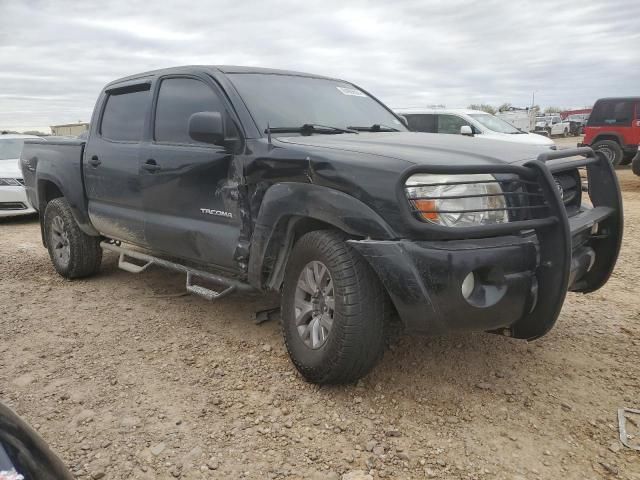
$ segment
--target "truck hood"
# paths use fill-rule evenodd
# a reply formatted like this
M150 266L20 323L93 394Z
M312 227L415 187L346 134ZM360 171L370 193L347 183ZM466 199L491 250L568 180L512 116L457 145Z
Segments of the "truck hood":
M384 157L393 158L415 164L442 165L449 165L453 163L469 165L512 163L521 163L535 158L540 154L549 150L549 145L536 145L507 142L501 140L453 135L412 132L363 132L359 134L346 134L281 137L274 138L274 143L279 142L301 146L345 151Z
M19 167L19 159L8 159L6 160L0 160L0 178L7 178L22 179L23 177L22 173Z

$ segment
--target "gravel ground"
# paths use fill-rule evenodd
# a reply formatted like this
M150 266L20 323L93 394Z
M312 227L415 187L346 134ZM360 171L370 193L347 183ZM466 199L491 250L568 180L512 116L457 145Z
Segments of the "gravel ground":
M212 304L194 296L183 296L184 277L160 269L136 276L117 270L115 256L106 254L101 274L91 279L69 282L56 275L41 244L37 219L2 221L0 233L0 398L33 425L79 478L132 479L178 478L319 479L420 478L480 479L570 479L603 478L640 479L640 453L623 447L618 440L616 413L621 406L640 408L640 300L636 293L640 212L640 180L627 169L618 170L624 190L626 229L622 255L612 279L604 289L591 295L570 294L555 329L533 344L481 333L433 338L398 337L376 370L355 386L321 387L305 383L290 364L282 343L277 322L254 325L253 312L277 303L275 298L234 296Z

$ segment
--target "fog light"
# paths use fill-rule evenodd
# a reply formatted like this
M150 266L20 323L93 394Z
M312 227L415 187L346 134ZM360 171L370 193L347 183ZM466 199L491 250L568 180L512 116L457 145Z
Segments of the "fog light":
M471 271L464 279L461 286L461 291L464 298L467 299L470 297L475 287L475 274Z

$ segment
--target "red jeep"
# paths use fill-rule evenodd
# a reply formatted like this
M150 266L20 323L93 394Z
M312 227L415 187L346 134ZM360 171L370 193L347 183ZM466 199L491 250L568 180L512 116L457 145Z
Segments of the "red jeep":
M589 146L605 155L613 165L625 165L631 162L638 151L638 144L640 144L640 97L622 97L618 98L606 98L597 100L594 106L586 127L584 141L578 146Z

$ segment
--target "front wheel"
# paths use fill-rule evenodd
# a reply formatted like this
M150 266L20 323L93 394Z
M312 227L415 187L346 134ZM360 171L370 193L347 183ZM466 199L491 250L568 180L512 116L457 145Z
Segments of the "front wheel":
M62 276L69 279L88 276L98 272L101 263L102 255L99 237L89 236L80 229L75 220L68 202L63 198L56 198L47 204L44 214L44 229L47 248L52 262L57 272Z
M320 384L330 384L354 382L368 373L382 357L384 348L384 326L389 314L389 300L377 276L363 258L345 242L344 236L336 231L325 230L307 233L295 244L286 269L281 305L283 334L288 351L294 365L308 381Z

